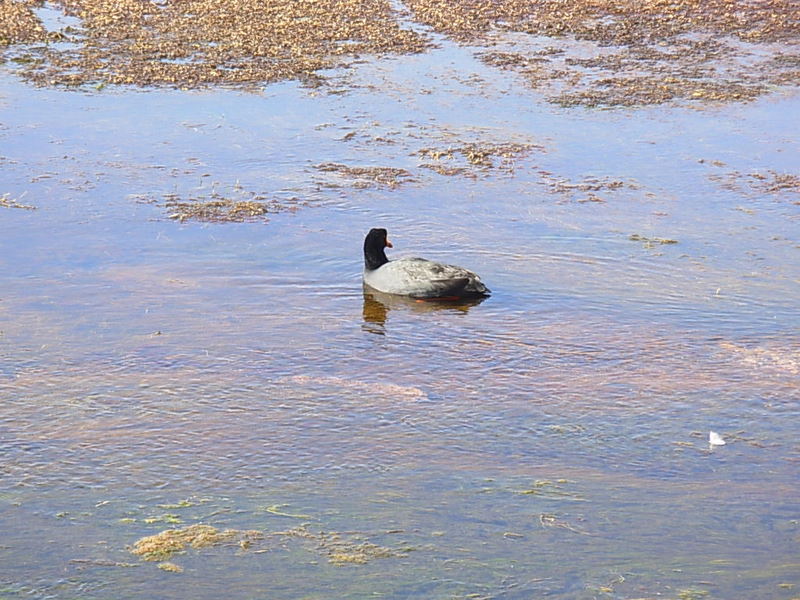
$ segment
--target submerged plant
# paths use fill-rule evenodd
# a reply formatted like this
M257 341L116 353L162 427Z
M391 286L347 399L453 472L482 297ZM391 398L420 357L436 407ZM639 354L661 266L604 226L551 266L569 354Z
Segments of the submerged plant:
M339 566L350 564L361 565L380 558L404 557L414 548L408 547L398 549L381 546L367 540L359 534L347 534L336 532L313 532L303 525L289 530L272 534L304 539L315 543L317 551L326 556L330 563Z

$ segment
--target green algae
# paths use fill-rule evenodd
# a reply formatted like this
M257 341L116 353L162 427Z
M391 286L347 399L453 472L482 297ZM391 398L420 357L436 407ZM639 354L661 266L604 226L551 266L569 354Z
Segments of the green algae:
M653 237L649 237L638 234L632 234L627 238L631 241L641 242L645 248L652 248L658 245L669 245L678 244L678 240L667 238Z
M160 570L173 573L183 573L183 568L173 563L169 562L160 562L157 566Z
M415 549L410 546L404 546L400 548L392 548L376 544L368 540L364 534L320 531L313 531L304 526L300 526L286 531L273 533L272 535L290 538L298 538L312 543L315 551L327 558L328 562L336 566L353 565L363 565L377 559L392 558L402 558Z
M309 515L297 513L291 513L280 509L290 505L286 504L275 504L267 507L264 510L269 513L277 516L281 516L293 518L304 519L313 519L313 517Z
M182 519L178 515L174 514L164 514L158 516L148 517L142 520L148 524L159 523L174 524L178 524L182 523Z
M156 505L160 508L165 509L175 509L186 508L191 507L197 505L200 501L193 501L189 499L184 499L180 501L175 503L168 503Z
M221 530L209 525L198 524L179 529L171 529L163 531L155 535L143 537L136 541L130 550L132 554L136 555L147 561L163 561L178 553L185 551L187 547L198 549L250 540L260 539L264 536L261 532L252 530L246 531L231 529Z
M526 489L517 490L516 493L524 495L533 495L551 499L565 499L577 501L585 501L586 499L578 493L564 489L564 486L573 482L566 479L559 479L554 481L548 480L538 480L534 482L532 486Z

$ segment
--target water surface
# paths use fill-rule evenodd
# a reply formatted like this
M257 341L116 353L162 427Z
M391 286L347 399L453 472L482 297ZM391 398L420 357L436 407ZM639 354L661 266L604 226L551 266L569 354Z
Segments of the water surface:
M7 598L193 597L198 598L794 598L798 592L798 408L800 275L797 190L766 191L752 174L796 173L800 132L798 96L778 92L750 104L599 111L557 108L537 101L511 74L492 71L464 50L446 44L424 55L367 62L347 73L349 93L329 94L289 84L269 86L262 93L108 90L90 93L29 88L7 73L1 79L0 192L36 209L2 208L0 270L0 442L2 449L0 588ZM479 273L495 294L475 306L436 305L364 296L360 282L362 236L372 226L388 227L398 255L417 254L465 265ZM265 532L253 548L222 545L173 556L183 574L165 572L127 551L142 536L198 523ZM170 220L164 196L234 195L245 190L283 201L292 209L244 224ZM455 148L477 142L530 144L531 151L503 164L446 177L422 166L421 148ZM334 177L314 167L323 162L405 168L412 176L395 187ZM333 533L353 546L367 542L390 551L363 564L338 564L327 551ZM728 440L726 447L708 447L712 428Z

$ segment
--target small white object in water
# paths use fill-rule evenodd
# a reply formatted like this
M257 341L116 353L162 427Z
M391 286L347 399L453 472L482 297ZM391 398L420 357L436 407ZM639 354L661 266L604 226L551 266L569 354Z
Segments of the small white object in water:
M726 444L725 440L717 433L713 431L709 431L709 444L713 446L720 446Z

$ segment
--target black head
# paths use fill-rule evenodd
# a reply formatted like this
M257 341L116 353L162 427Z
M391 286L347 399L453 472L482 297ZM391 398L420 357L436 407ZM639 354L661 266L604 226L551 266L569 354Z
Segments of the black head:
M369 270L373 270L378 268L389 261L385 254L385 247L393 247L387 237L387 230L383 228L372 228L366 236L364 243L364 254L365 268Z

